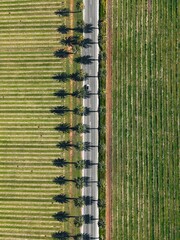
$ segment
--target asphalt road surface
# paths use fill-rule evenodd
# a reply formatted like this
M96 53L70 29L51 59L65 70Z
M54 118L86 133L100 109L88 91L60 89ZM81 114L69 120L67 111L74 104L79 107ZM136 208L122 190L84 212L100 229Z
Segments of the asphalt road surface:
M99 11L99 0L84 0L84 5L83 18L85 23L92 24L93 29L91 33L84 33L84 38L89 38L93 40L93 44L88 48L84 48L82 52L82 56L86 55L90 55L93 60L91 64L86 65L82 64L83 70L87 73L89 77L84 81L84 85L88 86L90 93L90 97L83 100L83 105L90 108L92 112L88 116L84 116L83 120L84 124L90 125L90 133L84 134L83 138L84 142L90 142L91 146L90 151L83 151L83 159L90 161L92 165L82 171L84 176L89 178L89 182L88 186L84 187L82 191L83 196L90 196L94 200L91 205L84 206L82 210L82 214L85 215L90 216L90 222L84 223L82 227L82 232L90 235L94 239L99 239L99 230L98 223L99 211L97 202L98 198L98 143L98 127L99 129L98 114L99 103L98 96L98 58L99 52L98 41L98 37L99 29L98 31Z

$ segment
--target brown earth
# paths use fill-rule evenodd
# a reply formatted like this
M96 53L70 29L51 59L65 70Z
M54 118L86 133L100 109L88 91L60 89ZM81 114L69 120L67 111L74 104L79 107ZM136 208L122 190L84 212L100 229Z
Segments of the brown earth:
M73 63L73 54L70 54L69 59L68 57L69 63L72 67ZM74 9L74 0L70 0L70 11L73 11ZM70 28L73 28L73 14L70 14ZM74 149L70 148L70 154L69 152L70 158L70 162L72 162L73 158L73 150ZM73 114L71 111L70 116L70 125L72 128L73 122ZM73 82L74 81L70 80L70 92L73 92ZM70 109L72 109L73 105L73 100L71 95L70 97ZM72 171L72 166L70 163L70 177L72 180L73 175L72 172L73 170ZM73 192L72 188L72 184L70 184L70 189L69 194L70 192L70 197L72 197ZM73 133L74 132L70 131L70 142L72 142L73 138ZM72 33L74 32L70 31L70 35L74 34ZM67 50L71 51L72 49L71 47ZM71 208L73 207L71 202L70 207Z
M148 0L148 12L151 13L152 9L152 0Z
M106 66L107 73L106 80L106 170L107 168L106 175L106 240L111 240L112 238L112 0L107 0L106 6L107 16L107 40L106 51L107 55Z

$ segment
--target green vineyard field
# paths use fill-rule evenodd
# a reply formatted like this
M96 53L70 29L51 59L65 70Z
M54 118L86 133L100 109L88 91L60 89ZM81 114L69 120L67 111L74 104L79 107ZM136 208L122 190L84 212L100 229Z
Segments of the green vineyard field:
M136 240L160 240L164 239L169 240L174 240L178 239L178 180L179 176L178 165L179 159L178 152L179 130L178 122L179 116L179 92L177 62L177 51L178 47L177 34L177 1L170 0L168 1L129 0L125 1L119 0L113 0L113 29L114 33L113 40L114 45L113 58L113 172L112 176L113 180L113 240Z
M53 160L64 156L67 161L69 160L69 152L66 153L56 147L58 141L69 140L69 134L64 134L56 131L54 127L63 122L70 122L70 114L61 117L52 113L51 110L59 105L69 106L70 102L70 98L60 100L54 94L58 89L66 87L70 91L70 85L66 83L60 84L51 77L56 74L66 70L66 60L64 60L54 57L54 52L61 47L59 43L61 37L57 30L60 25L67 22L69 18L61 18L54 13L60 8L69 5L68 1L48 0L2 0L0 3L0 46L0 118L0 239L5 240L11 240L30 239L35 240L52 239L52 234L59 231L71 229L74 234L79 230L74 228L73 219L66 223L60 223L53 218L53 215L59 211L67 211L74 215L78 214L80 210L73 208L73 203L62 205L53 201L53 197L61 193L65 193L69 196L73 196L80 195L80 190L74 189L73 184L69 184L67 186L60 186L54 183L53 179L61 175L64 175L70 178L75 176L70 166L63 170L53 165Z

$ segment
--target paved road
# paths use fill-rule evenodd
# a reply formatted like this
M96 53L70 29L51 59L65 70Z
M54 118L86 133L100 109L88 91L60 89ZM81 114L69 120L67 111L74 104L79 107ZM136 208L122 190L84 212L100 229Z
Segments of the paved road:
M88 38L92 39L94 43L88 48L82 50L82 55L89 55L95 60L92 64L88 65L84 65L82 66L84 70L90 77L85 81L83 85L88 84L91 93L90 98L84 100L83 104L87 107L91 108L92 112L87 116L84 117L83 120L84 123L90 125L91 129L89 133L84 134L84 141L90 142L93 147L88 151L83 152L83 157L85 160L89 160L94 164L90 167L83 170L83 176L89 177L90 181L89 186L83 188L82 193L85 196L91 196L94 200L98 200L98 188L97 184L98 178L98 165L97 167L98 159L98 107L99 103L98 98L98 61L97 61L99 53L98 42L98 31L99 9L99 0L84 0L84 5L85 7L83 13L83 18L85 23L89 23L93 25L94 29L91 33L84 33L84 38ZM84 224L82 228L82 233L87 233L94 239L99 239L99 233L98 220L92 220L90 224ZM98 219L99 215L98 204L97 206L97 201L94 201L92 205L86 206L83 207L82 212L83 215L90 214L94 219Z

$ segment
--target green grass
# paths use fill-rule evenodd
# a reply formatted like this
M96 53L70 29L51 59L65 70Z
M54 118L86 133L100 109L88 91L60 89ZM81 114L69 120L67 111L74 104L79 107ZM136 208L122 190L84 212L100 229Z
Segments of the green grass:
M105 166L106 166L106 158L105 160L106 152L106 133L105 128L106 122L105 117L106 119L106 109L105 111L106 105L106 93L105 95L106 89L106 57L102 57L99 61L99 71L98 75L99 79L99 93L100 91L99 99L99 103L101 111L100 110L99 119L99 126L101 126L100 130L99 131L99 163ZM105 0L101 0L100 2L99 15L99 39L100 55L102 56L106 54L106 21L105 23L106 15L106 2ZM104 169L99 168L98 173L100 177L101 184L99 187L99 199L103 201L106 197L106 171L105 167ZM99 218L105 221L106 215L106 211L104 206L103 208L99 208ZM104 228L99 228L99 233L100 239L105 239L106 229Z
M113 239L136 239L140 240L155 239L157 240L162 239L174 240L178 238L178 141L179 91L177 77L177 1L152 1L151 9L148 9L146 0L130 1L114 1L114 14L113 18L114 36L113 40L114 44L113 59L114 57L113 72L113 185Z
M22 1L15 1L9 0L0 2L0 88L1 92L0 113L0 239L6 240L15 239L52 239L51 234L57 231L66 230L70 229L73 234L80 231L76 228L74 228L73 219L64 224L58 222L53 219L52 215L59 211L65 210L72 215L80 215L80 209L74 208L73 203L62 205L53 202L52 197L63 192L70 196L74 197L80 195L81 191L75 189L74 185L67 184L64 188L53 183L53 179L58 176L64 175L68 178L79 176L80 172L72 170L68 167L61 169L54 166L52 162L55 158L64 157L69 161L69 152L64 152L55 147L59 140L69 140L69 134L58 133L54 128L60 123L65 122L70 122L70 114L61 117L53 114L49 111L54 107L62 105L70 106L70 97L61 100L54 96L54 92L61 88L65 88L70 92L70 83L62 84L58 83L52 79L53 75L59 72L68 70L69 61L58 59L53 56L53 52L62 47L59 42L62 37L56 32L57 27L67 20L67 26L70 18L60 18L53 13L60 8L68 6L69 2L44 0L32 1L28 0ZM76 160L81 155L77 152L73 150L73 160ZM81 117L73 116L73 123L81 121ZM73 108L80 100L76 101L72 100ZM80 139L79 135L74 134L74 139ZM73 90L77 88L78 84L74 84Z

